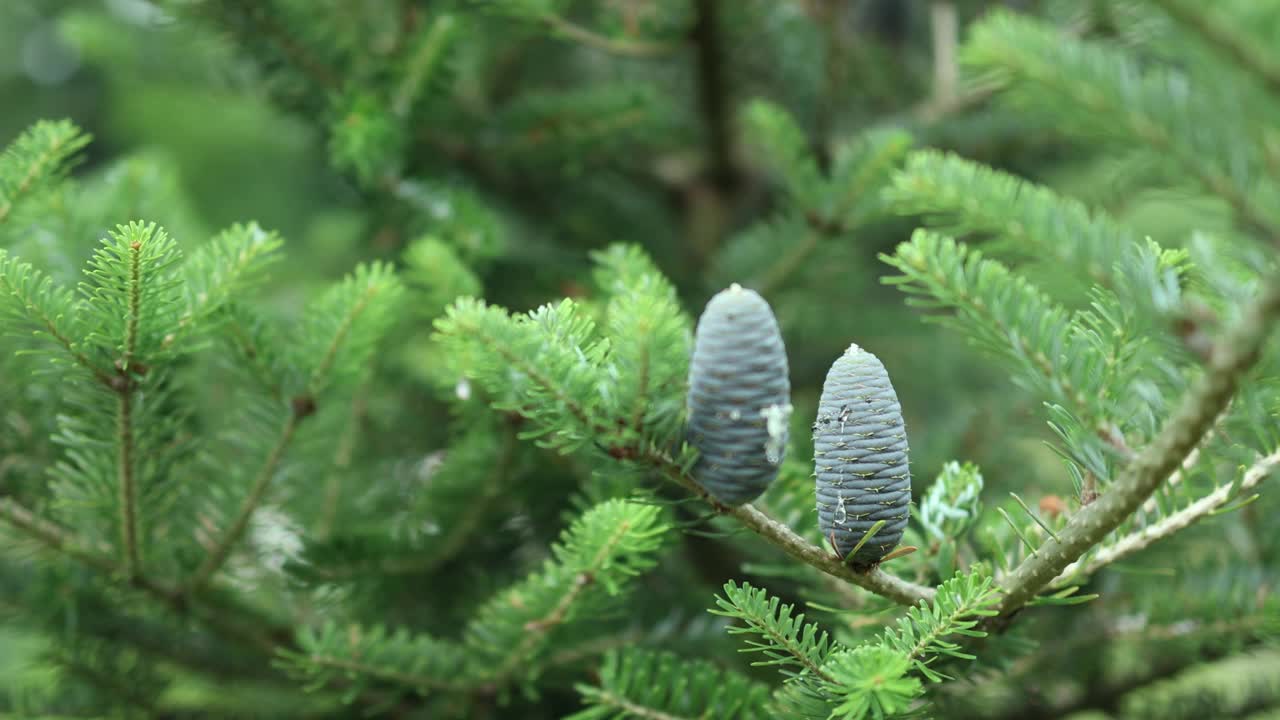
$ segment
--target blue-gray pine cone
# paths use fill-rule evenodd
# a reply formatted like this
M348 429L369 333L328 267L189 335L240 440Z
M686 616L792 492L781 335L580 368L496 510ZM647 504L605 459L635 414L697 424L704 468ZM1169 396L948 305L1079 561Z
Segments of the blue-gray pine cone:
M720 502L731 506L749 502L759 496L776 476L786 450L788 421L791 410L788 364L780 331L770 306L757 292L734 285L712 297L698 322L691 363L688 397L688 441L701 452L693 471L695 479Z
M863 567L877 563L899 543L907 524L911 494L907 439L901 408L884 366L874 355L852 344L829 370L821 396L814 432L817 506L823 538L834 538L839 555L846 557L878 520L886 524L859 549L851 563Z

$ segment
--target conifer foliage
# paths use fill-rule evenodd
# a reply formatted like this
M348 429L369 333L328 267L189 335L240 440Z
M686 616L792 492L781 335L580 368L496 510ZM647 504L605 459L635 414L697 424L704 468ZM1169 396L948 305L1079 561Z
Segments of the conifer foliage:
M1272 57L1280 10L1247 0L993 3L716 2L165 0L80 7L70 0L58 26L116 85L148 61L113 34L125 14L163 66L164 101L187 97L194 59L227 59L225 76L198 75L210 93L251 90L250 107L305 136L320 178L308 188L336 207L291 238L249 219L210 233L219 207L160 152L115 159L72 120L35 121L0 152L0 587L0 717L572 718L576 720L1264 717L1280 708L1280 536L1271 474L1280 461L1280 263L1280 63ZM133 109L88 127L98 134L129 126Z

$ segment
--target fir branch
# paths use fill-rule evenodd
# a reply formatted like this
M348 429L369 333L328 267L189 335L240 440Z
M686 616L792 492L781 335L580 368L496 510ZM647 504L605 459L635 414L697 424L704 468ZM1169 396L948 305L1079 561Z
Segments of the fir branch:
M829 177L820 177L807 145L803 148L806 154L798 170L810 164L813 168L812 181L803 181L808 172L789 173L788 191L795 197L796 215L804 219L782 233L787 242L776 261L772 255L762 270L756 272L751 286L765 296L781 287L805 266L810 257L826 242L837 240L878 215L881 210L880 190L911 147L911 136L897 131L872 131L839 148ZM784 114L785 123L775 121L772 128L758 123L753 126L759 144L774 153L794 122Z
M56 649L51 655L51 660L64 668L71 675L118 699L124 705L134 708L145 717L154 718L162 717L155 703L155 698L146 694L146 689L135 686L128 675L119 676L111 672L110 668L98 667L99 663L93 662L92 656L82 648L78 648L74 653ZM133 713L125 713L126 717Z
M108 547L96 552L89 543L72 532L35 514L12 499L0 498L0 519L48 548L104 573L111 578L125 579L127 586L138 590L180 615L188 615L200 620L214 629L252 648L269 653L274 652L277 643L271 637L279 633L275 629L259 630L265 624L260 617L250 618L255 628L247 628L236 618L212 604L196 605L182 592L162 585L142 575L126 576L121 567L107 553Z
M5 222L20 199L30 193L42 181L54 175L81 149L88 143L89 139L70 121L42 121L35 124L20 136L0 157L0 225Z
M259 334L253 326L246 326L246 322L255 319L242 307L232 306L229 318L225 325L229 341L239 355L239 359L248 366L252 378L275 402L284 403L284 389Z
M432 74L447 58L448 51L455 41L459 25L457 18L450 13L443 13L434 20L426 31L425 36L408 60L402 79L398 84L392 98L391 107L394 114L401 117L407 117L424 89L428 86Z
M909 609L906 617L898 619L897 626L886 629L881 643L899 652L916 669L932 681L937 682L945 678L929 667L930 657L942 655L970 660L974 657L961 651L959 645L943 638L954 635L977 638L986 637L985 631L973 629L979 624L979 618L994 616L997 612L989 608L998 601L998 592L993 586L991 577L979 570L966 574L958 573L939 587L934 602L930 604L921 603Z
M913 106L909 112L904 115L904 119L926 125L938 123L953 115L958 115L983 105L998 91L999 87L992 83L974 83L949 98L940 98L930 97Z
M1050 300L1041 290L1000 263L985 259L981 253L951 239L918 229L909 241L898 246L894 255L881 255L881 259L903 273L883 280L916 297L909 300L925 307L950 307L958 311L955 318L943 317L946 322L968 333L990 351L1003 355L1023 366L1023 370L1052 393L1073 406L1076 413L1101 427L1109 427L1104 418L1095 418L1089 402L1073 380L1082 373L1070 371L1072 359L1079 362L1078 353L1063 352L1062 346L1071 347L1072 325L1069 311Z
M295 409L288 417L275 444L272 448L252 484L249 493L242 503L233 521L209 550L204 560L187 583L187 592L194 593L202 589L227 560L234 546L244 534L282 460L301 422L306 416L301 405L295 404Z
M646 633L640 629L634 627L619 633L599 637L553 652L547 656L545 665L549 668L572 666L588 659L608 654L612 651L617 651L640 643L646 639Z
M513 317L504 310L472 299L458 300L436 324L437 331L458 364L500 400L494 406L518 412L537 427L526 436L540 437L544 446L567 451L593 441L611 457L638 460L699 497L721 514L731 515L788 554L821 570L906 605L932 598L932 589L901 580L877 569L862 574L843 564L840 558L804 540L792 530L749 505L730 508L720 504L700 486L680 463L650 441L607 446L607 439L616 436L616 429L592 406L579 399L594 400L601 395L600 388L606 382L597 363L607 359L607 344L595 339L594 327L571 300L540 308L529 314Z
M762 720L767 716L768 687L735 672L720 669L706 661L685 659L670 653L629 648L609 653L598 671L598 678L594 685L580 684L576 686L588 707L565 720L609 720L627 718L646 720L699 720L710 718L721 720Z
M297 636L297 649L281 649L282 663L293 675L307 679L314 689L344 677L360 688L361 675L409 685L415 688L494 690L514 681L520 674L537 672L534 656L547 647L546 638L555 630L576 619L583 609L597 608L601 601L623 591L633 577L656 564L652 556L661 546L668 526L661 522L659 508L615 499L600 503L579 517L552 548L555 559L483 604L469 622L461 644L400 630L389 632L386 628L336 627L332 622L319 629L304 628Z
M1100 137L1119 142L1139 142L1176 161L1186 172L1197 177L1203 186L1229 203L1251 230L1275 237L1280 223L1265 200L1259 201L1255 188L1261 180L1253 175L1256 152L1249 142L1251 134L1240 118L1222 106L1228 97L1211 95L1207 86L1188 93L1186 76L1170 70L1144 68L1133 57L1113 48L1068 37L1043 23L1008 12L996 12L975 25L965 52L967 62L1012 82L1005 94L1028 114L1051 115L1057 126L1090 139Z
M464 645L478 680L492 690L516 681L519 677L536 674L543 665L536 658L552 645L552 636L567 625L598 614L609 607L610 600L629 590L635 577L656 565L656 555L669 528L661 519L658 506L614 499L597 504L577 518L552 547L553 559L546 561L541 569L491 598L478 609L464 632Z
M1186 394L1177 410L1165 423L1158 434L1096 501L1077 512L1055 538L1048 539L1039 549L1038 555L1026 558L1004 582L1004 596L998 608L1001 616L1007 617L1025 605L1047 584L1135 512L1195 447L1231 399L1242 377L1259 359L1263 344L1280 312L1280 278L1271 277L1264 285L1260 297L1247 308L1238 324L1215 344L1205 373Z
M704 489L677 463L664 453L652 449L644 456L669 479L684 487L721 514L732 516L745 526L789 555L827 574L855 584L871 592L904 605L913 605L922 600L931 602L934 597L934 590L887 573L877 567L865 572L859 572L842 562L841 557L808 542L786 526L749 504L727 507L719 503Z
M109 574L115 573L117 569L115 564L108 558L92 551L84 541L60 526L42 518L11 498L0 497L0 518L16 529L46 546L71 558Z
M638 247L614 245L592 256L598 266L594 276L599 287L610 296L601 325L610 343L606 364L613 389L602 406L605 412L618 418L619 426L613 435L627 441L641 439L664 446L674 442L681 435L691 336L690 320L682 310L675 289Z
M526 634L517 646L511 650L504 662L491 675L501 684L514 673L517 667L526 662L536 649L545 635L566 621L570 611L588 587L596 582L596 576L615 556L633 530L646 531L646 527L635 528L630 520L625 520L616 527L611 535L600 544L588 563L575 575L567 590L548 614L524 624Z
M624 697L605 690L592 689L589 698L592 702L598 705L615 708L624 713L624 717L637 718L641 720L698 720L698 718L689 718L675 715L652 708L647 707L630 701Z
M849 232L867 220L877 217L880 211L887 209L880 190L892 180L895 172L909 155L914 141L910 134L899 130L875 130L866 132L853 141L838 148L830 179L830 207L817 218L808 217L810 223L835 235Z
M246 45L259 38L265 38L274 45L286 62L299 70L320 91L338 91L342 84L340 75L336 70L318 58L286 29L270 3L252 2L248 0L230 0L223 3L201 3L194 6L193 11L209 13L230 32L241 35Z
M775 263L770 265L760 278L753 284L761 294L766 296L777 290L801 268L818 247L823 236L832 234L823 227L815 227L810 222L804 233L787 247L786 253Z
M831 720L858 720L899 717L907 712L923 692L923 686L919 679L910 675L911 664L901 653L884 644L866 644L835 653L826 665L833 678L832 682L824 683L816 689L827 705L834 705L827 717Z
M433 524L445 526L441 534L431 537L427 545L382 541L376 530L371 544L366 536L347 534L332 538L318 534L320 542L311 545L296 568L299 575L330 581L346 581L365 576L423 575L432 572L461 552L502 495L501 488L513 481L510 471L517 446L515 429L509 423L502 431L502 439L490 441L487 430L473 428L446 451L443 465L433 470L429 486L409 512L416 518L420 508L431 515ZM474 479L482 464L485 468L480 482Z
M142 297L142 240L136 239L129 244L128 267L128 276L126 288L127 298L127 315L121 371L126 373L133 372L132 364L137 350Z
M1140 280L1136 277L1116 277L1124 268L1119 262L1126 251L1138 242L1137 234L1100 212L1094 212L1074 198L1061 196L1048 188L961 157L932 150L923 150L912 153L886 193L895 211L924 216L932 227L957 237L976 234L999 237L1001 249L1033 257L1053 257L1066 270L1080 273L1086 278L1109 288Z
M767 171L779 178L780 189L797 202L813 204L824 189L824 175L815 156L810 140L793 116L783 108L769 101L755 99L746 105L741 114L740 122L746 143Z
M1095 288L1090 309L1071 312L1008 267L951 238L920 228L890 256L879 256L902 273L882 279L909 294L908 303L920 307L953 311L928 316L966 335L970 342L1014 365L1016 381L1041 395L1053 431L1061 437L1069 460L1101 479L1112 477L1111 459L1127 459L1133 455L1124 433L1136 430L1145 437L1152 430L1140 425L1135 428L1130 418L1165 414L1163 397L1137 396L1126 391L1136 383L1150 380L1152 347L1149 336L1153 334L1133 310L1143 297L1162 296L1167 303L1170 294L1157 290L1157 285L1175 284L1186 263L1183 252L1161 252L1152 245L1134 253L1118 281L1134 298ZM1128 282L1131 273L1146 279Z
M284 243L276 233L267 231L255 223L233 225L220 233L190 256L183 264L184 284L187 291L187 305L177 322L178 330L165 337L164 347L175 346L184 333L195 333L213 314L225 308L261 281L265 275L264 270L279 259L279 250ZM241 331L233 319L230 324L234 333ZM253 359L254 355L246 346L246 355Z
M621 56L640 58L654 58L671 55L680 49L679 45L667 43L623 39L602 35L581 26L553 13L548 13L541 17L542 22L554 33L579 43L584 46Z
M1246 470L1239 482L1222 485L1210 493L1151 525L1144 527L1102 547L1086 560L1082 559L1071 563L1049 584L1052 588L1083 577L1088 577L1104 567L1142 550L1159 540L1166 538L1213 514L1239 495L1258 486L1280 462L1280 449L1271 454L1261 458Z
M302 627L293 642L278 649L278 658L275 664L291 676L304 682L307 690L314 691L324 687L346 687L350 691L365 692L369 680L400 685L423 694L428 690L457 691L474 688L472 675L465 666L467 658L456 644L423 634L415 634L403 629L389 630L384 626L339 625L329 621L319 628Z
M505 310L471 298L461 298L449 307L445 315L435 321L438 334L453 363L467 376L474 379L497 399L493 407L519 412L535 428L524 436L542 438L539 444L566 452L612 434L608 419L603 418L592 403L599 401L604 380L599 364L608 350L607 342L594 340L595 324L572 300L542 306L527 314L513 316Z
M771 659L757 664L766 665L795 665L813 677L826 682L834 681L822 668L833 648L826 631L820 631L814 623L804 623L804 614L792 616L794 606L782 604L779 598L772 596L765 590L745 583L740 587L731 581L724 586L725 598L715 597L719 610L710 610L714 614L739 619L746 623L746 627L729 627L729 632L733 634L755 633L761 636L765 642L747 641L748 647L741 652L761 652Z
M503 483L507 479L516 450L516 435L514 430L507 427L504 431L497 457L490 471L481 482L479 495L469 503L445 535L435 543L436 548L427 563L420 564L416 571L429 572L456 555L480 524L496 499L501 496L500 489Z
M1224 660L1211 664L1202 662L1191 666L1174 676L1150 683L1137 692L1127 694L1118 704L1123 716L1137 720L1197 720L1208 716L1264 718L1268 716L1274 717L1273 711L1260 716L1248 714L1256 711L1275 708L1280 702L1280 651L1263 648L1241 655L1229 656Z
M314 368L306 389L313 397L319 393L323 384L335 366L339 354L356 324L369 308L377 296L389 287L396 288L394 284L384 285L377 281L382 279L378 274L386 269L380 266L374 268L372 277L362 276L359 269L355 277L356 281L365 280L365 287L359 291L354 300L347 306L343 308L344 312L341 320L334 331L322 355L321 360Z
M67 328L62 323L65 315L76 310L76 301L70 292L58 287L50 277L33 268L29 263L21 262L0 249L0 299L7 295L19 305L15 310L28 318L67 352L74 362L92 374L99 383L107 387L114 387L115 381L113 377L93 363L87 355L77 348Z
M872 717L897 717L917 703L924 690L923 683L910 672L914 670L932 682L949 679L931 668L931 662L939 656L971 661L975 657L962 651L961 645L946 638L953 636L984 638L986 633L976 628L981 618L996 615L990 607L999 599L991 578L982 568L958 573L940 586L933 601L915 605L879 638L850 649L836 648L822 665L824 680L811 683L807 677L780 693L778 699L781 706L796 705L797 709L814 700L819 701L814 708L835 705L829 713L815 716L855 720Z
M512 366L527 374L536 385L552 394L564 407L572 418L582 424L598 430L603 428L594 422L585 406L572 399L567 390L522 357L517 355L511 350L484 336L477 337L488 348L498 354Z
M365 676L417 689L452 690L459 690L467 688L464 684L450 682L423 674L418 674L396 670L388 666L361 662L352 658L323 655L308 655L305 662L319 669L339 671L343 674L353 674Z
M228 559L232 550L247 530L301 423L316 412L316 400L331 376L350 365L362 367L371 347L388 323L388 314L403 288L385 264L361 266L332 288L311 308L301 330L302 336L296 347L307 363L317 354L320 358L308 375L304 393L290 399L289 414L233 520L211 547L206 557L187 584L188 592L196 592L206 585ZM314 345L316 339L326 339L323 345Z
M346 424L336 445L324 491L324 498L314 532L317 538L324 539L331 535L338 510L341 496L343 473L349 471L358 440L361 423L367 410L367 393L370 379L366 378L353 395Z
M1147 0L1161 8L1176 21L1200 35L1207 43L1221 51L1241 66L1258 77L1274 96L1280 97L1280 65L1271 51L1258 45L1244 32L1231 27L1214 16L1208 7L1183 0Z

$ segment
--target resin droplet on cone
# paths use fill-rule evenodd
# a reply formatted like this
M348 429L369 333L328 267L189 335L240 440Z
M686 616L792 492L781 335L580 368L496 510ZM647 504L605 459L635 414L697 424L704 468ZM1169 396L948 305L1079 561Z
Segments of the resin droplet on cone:
M839 555L846 557L879 520L885 524L863 544L851 561L854 566L869 566L879 561L899 543L908 521L911 496L907 438L901 408L885 368L875 356L853 344L830 368L821 396L814 433L817 505L820 527L825 538L833 538Z
M730 506L749 502L762 494L776 475L786 450L789 417L791 410L788 365L780 330L770 306L757 292L734 285L712 297L698 322L691 364L688 399L688 441L701 452L693 477L719 501Z

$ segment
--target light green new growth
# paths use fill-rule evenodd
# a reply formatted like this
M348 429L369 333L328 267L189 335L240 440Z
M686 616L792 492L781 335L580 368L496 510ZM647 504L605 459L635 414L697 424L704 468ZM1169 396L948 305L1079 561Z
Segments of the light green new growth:
M977 521L982 509L981 495L984 485L982 473L977 466L971 463L961 464L951 460L944 465L938 476L926 492L914 514L914 518L932 539L941 542L950 542L963 537L973 524Z

